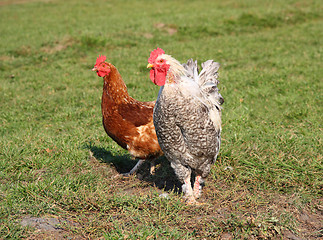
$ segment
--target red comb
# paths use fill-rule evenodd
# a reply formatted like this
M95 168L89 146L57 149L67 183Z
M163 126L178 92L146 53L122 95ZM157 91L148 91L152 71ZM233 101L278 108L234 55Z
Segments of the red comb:
M106 60L106 56L102 55L100 57L100 54L96 61L96 65L98 65Z
M165 53L163 49L159 48L156 49L152 51L148 60L148 63L153 64L157 57L160 55Z

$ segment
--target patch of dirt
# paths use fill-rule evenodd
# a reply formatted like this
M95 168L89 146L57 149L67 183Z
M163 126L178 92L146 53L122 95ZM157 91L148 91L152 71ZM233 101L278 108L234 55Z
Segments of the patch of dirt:
M54 217L26 217L21 220L20 224L24 227L30 227L35 229L35 231L26 239L55 239L55 240L68 238L69 239L85 239L85 238L81 236L77 236L73 235L70 231L66 229L67 225L69 228L78 227L82 227L78 224L73 222L66 219L62 219Z
M143 36L147 39L151 39L155 36L153 34L149 33L144 33Z
M162 30L166 32L170 35L173 35L178 32L177 27L177 26L173 24L169 24L161 23L162 22L154 24L154 27L158 29Z
M52 44L49 44L44 46L40 49L41 51L46 53L53 54L57 52L59 52L66 49L67 48L73 45L76 41L74 39L70 38L66 38L61 41L57 41Z
M315 201L313 201L311 205L309 203L301 208L302 204L298 195L294 194L290 196L278 196L274 197L270 203L271 207L278 215L283 213L283 214L292 216L296 220L295 225L295 229L301 240L302 239L313 239L322 238L323 236L322 229L323 231L323 212L320 205L323 199L318 199ZM294 233L291 232L287 234L291 236L293 234L297 237Z
M13 57L11 56L2 55L1 57L0 55L0 61L12 61L13 59Z

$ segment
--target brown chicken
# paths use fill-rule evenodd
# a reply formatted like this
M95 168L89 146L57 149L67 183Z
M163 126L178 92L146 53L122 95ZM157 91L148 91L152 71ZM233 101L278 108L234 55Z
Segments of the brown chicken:
M158 142L153 122L153 109L156 101L148 102L141 102L136 100L129 96L126 86L120 74L114 65L105 61L107 57L103 56L99 56L93 69L99 77L103 77L104 80L101 107L103 119L103 125L106 132L115 142L123 148L129 151L132 156L139 159L138 163L134 167L127 175L135 173L145 160L150 160L151 164L150 173L153 173L154 169L154 160L163 154Z

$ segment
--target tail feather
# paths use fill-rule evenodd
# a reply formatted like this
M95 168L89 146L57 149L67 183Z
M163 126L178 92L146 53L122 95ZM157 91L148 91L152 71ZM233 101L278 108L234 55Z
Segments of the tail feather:
M212 61L214 60L206 60L208 61L201 63L202 69L199 75L199 86L200 84L202 90L208 95L208 99L212 101L214 103L221 105L223 104L224 100L217 87L219 83L218 77L219 79L218 71L221 65L217 62Z
M199 75L199 85L202 86L208 82L212 82L213 83L217 86L219 82L218 77L219 79L218 70L220 68L220 64L217 62L212 61L214 60L209 60L201 64L202 68L202 70Z
M204 93L210 101L217 105L222 105L224 102L224 100L217 87L217 86L219 82L218 77L219 79L218 70L220 66L221 65L217 62L212 61L214 60L209 60L201 64L202 68L201 72L199 74L198 64L197 66L197 61L193 61L193 59L189 59L186 63L182 64L183 66L187 71L187 76L195 81L199 84L200 88Z
M192 57L191 59L188 60L187 63L184 63L182 64L185 69L186 69L188 74L187 77L191 78L195 80L197 83L199 80L199 69L197 64L197 60L193 61Z

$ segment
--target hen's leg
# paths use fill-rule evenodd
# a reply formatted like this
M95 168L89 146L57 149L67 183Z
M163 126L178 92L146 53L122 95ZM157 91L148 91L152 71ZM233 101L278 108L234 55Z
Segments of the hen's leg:
M128 176L133 174L133 173L137 172L138 168L144 163L144 160L139 160L135 166L130 170L131 171L127 173L123 173L124 176Z
M150 173L152 176L155 172L155 159L154 159L150 161Z
M197 175L195 179L194 187L193 189L193 193L195 198L199 198L200 197L202 192L202 188L201 183L203 183L203 180L201 176L199 175Z

